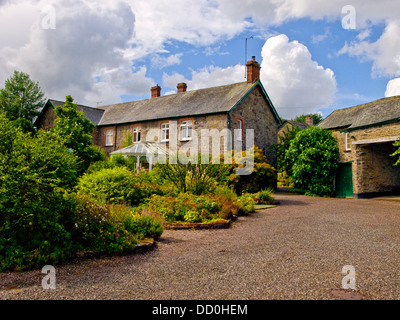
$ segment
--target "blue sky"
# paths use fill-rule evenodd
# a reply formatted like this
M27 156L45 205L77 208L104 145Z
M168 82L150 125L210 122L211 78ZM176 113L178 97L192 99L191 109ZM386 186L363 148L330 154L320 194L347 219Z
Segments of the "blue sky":
M62 100L67 95L72 95L78 103L95 106L149 98L151 85L159 84L162 88L162 94L174 94L177 82L186 82L190 90L245 81L245 38L254 37L248 40L248 61L253 55L262 66L261 80L278 112L283 118L293 118L300 114L320 112L326 117L335 109L349 107L393 95L400 95L400 2L389 0L376 1L354 0L351 7L355 13L342 9L349 3L345 1L311 0L184 0L140 0L112 1L72 0L65 2L46 0L0 0L0 28L7 31L0 34L0 87L15 69L26 72L39 83L49 98ZM341 23L344 18L355 23L354 29L345 29Z
M283 24L278 27L271 27L266 34L250 30L237 35L232 39L226 40L212 46L204 48L180 42L173 42L165 46L166 53L162 56L167 57L172 54L182 54L180 65L167 66L162 68L158 66L152 67L152 60L150 56L142 61L149 66L148 75L162 86L163 73L172 74L176 72L185 76L185 78L190 79L192 70L197 70L210 65L225 68L239 64L245 65L245 41L247 37L247 61L254 55L261 64L261 52L267 37L282 34L287 35L290 41L297 41L306 46L311 54L313 60L323 67L333 69L337 83L337 91L330 105L326 107L315 109L315 112L321 112L325 117L336 109L353 106L385 97L386 88L390 77L376 77L371 75L373 61L362 61L357 57L339 53L346 42L352 42L358 35L357 30L344 30L340 20L329 22L324 20L314 21L310 19L300 19ZM384 31L384 25L380 24L371 28L370 42L377 41ZM127 96L122 99L125 100L146 98L146 94L142 96ZM292 109L293 117L303 113L303 109ZM245 81L245 74L243 65L243 81Z

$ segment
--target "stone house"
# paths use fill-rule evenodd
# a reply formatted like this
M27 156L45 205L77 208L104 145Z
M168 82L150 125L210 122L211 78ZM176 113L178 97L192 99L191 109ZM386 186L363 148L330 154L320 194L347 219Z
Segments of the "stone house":
M322 128L331 130L338 143L340 152L339 167L336 182L336 189L339 197L369 198L382 195L400 194L400 166L394 166L396 159L390 156L397 149L392 145L400 136L400 96L377 100L370 103L335 111L318 125Z
M306 123L296 121L292 120L287 120L283 121L283 122L279 128L278 133L278 139L280 139L280 137L284 136L285 133L292 130L292 129L296 127L300 129L301 130L303 130L310 126L312 126L314 125L313 121L314 121L312 116L308 116L307 118L306 116Z
M142 142L151 143L164 143L168 145L176 142L178 149L193 142L193 137L207 138L204 133L208 130L220 136L221 152L227 151L234 141L242 145L242 149L246 150L247 135L249 129L254 130L254 144L262 149L270 162L275 161L275 153L271 147L277 143L278 135L278 127L282 124L279 117L259 78L260 74L260 66L254 58L247 63L247 81L234 84L197 90L188 91L185 83L177 84L177 94L161 96L161 88L157 86L151 88L151 98L147 99L92 108L78 105L78 109L84 112L85 116L93 122L96 126L93 136L94 143L102 148L109 154L122 148L129 133L132 138L131 144ZM49 129L53 124L55 115L51 107L61 102L50 100L34 124L39 128Z
M34 126L39 129L43 129L47 131L54 126L54 120L56 119L56 115L54 111L55 107L64 105L64 102L51 99L49 99L46 103L40 114L34 121ZM87 106L79 105L77 107L78 111L84 112L84 117L91 121L93 124L98 125L103 115L104 111L102 110Z

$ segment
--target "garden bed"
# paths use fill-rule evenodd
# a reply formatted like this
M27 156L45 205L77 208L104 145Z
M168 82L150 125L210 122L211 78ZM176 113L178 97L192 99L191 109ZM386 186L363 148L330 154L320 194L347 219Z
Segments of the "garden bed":
M156 245L156 241L152 238L144 238L146 239L139 240L135 247L128 251L125 251L113 254L108 254L107 252L103 251L81 251L76 254L75 259L80 260L98 258L112 255L114 256L118 256L131 254L142 253L152 250Z
M168 230L184 230L191 229L195 230L214 229L227 229L231 227L232 222L236 221L238 217L234 217L233 219L227 220L222 219L208 222L196 223L177 222L173 223L166 223L164 227Z

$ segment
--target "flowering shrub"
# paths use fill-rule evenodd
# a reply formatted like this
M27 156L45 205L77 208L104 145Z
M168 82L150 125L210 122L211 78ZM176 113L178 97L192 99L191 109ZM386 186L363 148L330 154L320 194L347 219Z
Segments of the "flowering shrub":
M235 203L239 208L239 215L247 215L251 213L255 212L255 208L256 202L251 194L244 194L241 196L237 197L236 201L235 199Z
M147 237L159 238L163 232L162 221L154 217L143 215L129 207L122 205L110 205L106 206L98 205L87 198L83 197L78 200L77 215L74 238L80 250L95 250L104 251L108 253L114 253L132 250L135 246L138 240Z
M175 197L164 197L153 195L149 200L146 206L149 211L157 212L162 215L166 222L206 222L221 219L226 219L233 214L232 212L226 213L223 209L223 204L220 198L209 195L198 196L188 193L182 193Z
M235 154L233 150L231 154L225 155L221 157L222 163L225 163L224 157L233 158L233 164L225 164L229 169L230 172L228 185L234 188L235 192L239 195L243 193L255 193L265 188L272 187L276 187L277 183L277 176L276 169L269 164L267 159L260 148L253 146L250 150L241 152ZM246 163L253 165L253 171L248 175L236 175L236 169L241 168L246 168Z
M112 219L110 208L99 205L87 199L81 199L77 207L77 214L75 234L75 240L80 250L93 250L104 251L108 253L114 253L134 248L137 242L136 236L128 232L120 221Z

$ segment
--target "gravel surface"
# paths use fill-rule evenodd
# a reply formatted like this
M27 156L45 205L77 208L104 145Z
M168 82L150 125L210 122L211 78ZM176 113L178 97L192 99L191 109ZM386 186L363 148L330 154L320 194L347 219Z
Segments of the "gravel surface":
M337 294L342 286L342 268L347 265L355 266L357 293L365 299L400 299L400 201L325 199L283 194L277 194L276 198L282 203L276 208L260 211L248 217L239 218L230 229L216 230L167 230L153 251L129 256L84 260L56 267L56 290L44 290L41 285L42 277L41 270L18 273L0 273L0 299L66 299L159 300L195 300L322 299L339 299Z

